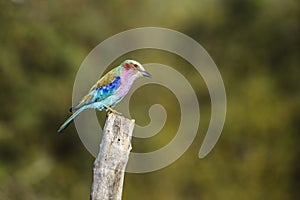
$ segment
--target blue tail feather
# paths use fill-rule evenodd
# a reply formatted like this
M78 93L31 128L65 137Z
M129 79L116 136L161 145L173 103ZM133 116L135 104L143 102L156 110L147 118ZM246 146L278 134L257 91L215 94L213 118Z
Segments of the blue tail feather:
M87 109L86 107L82 107L79 109L70 116L60 127L57 132L60 132L66 128L74 119L76 117L83 111Z

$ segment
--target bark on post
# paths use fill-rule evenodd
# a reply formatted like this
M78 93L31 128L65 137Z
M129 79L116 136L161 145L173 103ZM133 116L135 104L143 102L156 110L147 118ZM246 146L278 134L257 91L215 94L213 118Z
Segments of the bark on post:
M102 140L100 146L100 150L94 163L93 172L93 182L92 182L90 198L92 200L121 200L122 196L122 191L124 178L125 168L128 161L129 155L131 148L131 142L132 134L134 127L135 121L125 118L124 116L118 115L114 113L110 113L107 118L103 132Z

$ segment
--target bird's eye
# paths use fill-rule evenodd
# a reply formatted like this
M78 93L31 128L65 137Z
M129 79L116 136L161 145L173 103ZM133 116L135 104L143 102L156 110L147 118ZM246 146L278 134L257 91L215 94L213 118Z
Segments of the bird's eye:
M137 64L133 64L135 65L133 66L137 68L139 66Z

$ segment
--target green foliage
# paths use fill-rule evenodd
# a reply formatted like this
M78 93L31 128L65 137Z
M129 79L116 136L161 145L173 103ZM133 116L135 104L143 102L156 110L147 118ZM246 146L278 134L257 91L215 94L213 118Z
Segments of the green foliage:
M300 74L299 61L300 46L299 31L300 7L299 2L294 0L282 1L256 0L198 1L194 0L186 1L93 1L73 0L61 1L1 0L0 25L0 106L0 199L43 199L47 200L88 199L92 175L93 158L85 149L76 133L74 126L69 127L62 135L56 133L57 128L67 116L71 101L73 80L80 65L89 51L109 36L131 28L147 26L157 26L175 29L192 37L205 47L218 66L223 77L227 93L228 107L226 122L223 133L215 148L207 158L198 160L197 154L205 133L208 127L210 115L210 99L204 83L199 75L187 68L188 64L174 55L159 51L149 50L136 51L119 58L114 64L118 63L128 56L132 56L143 62L158 62L172 66L188 77L194 88L202 88L197 94L201 108L200 130L193 144L183 156L170 166L159 171L146 174L125 174L124 199L170 199L174 200L215 199L299 199L300 176L299 143L300 93L299 86ZM158 149L168 143L176 131L180 114L175 108L179 106L173 94L165 88L144 86L147 96L139 89L132 100L137 99L130 107L138 123L145 124L149 122L147 108L155 102L165 105L168 113L174 120L169 118L163 130L156 136L148 140L134 139L134 149L141 152ZM98 118L103 121L103 114Z

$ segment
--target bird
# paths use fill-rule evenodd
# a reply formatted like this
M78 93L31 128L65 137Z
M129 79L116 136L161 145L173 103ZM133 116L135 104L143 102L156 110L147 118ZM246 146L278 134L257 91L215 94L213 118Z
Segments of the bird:
M72 112L72 114L59 128L57 132L61 132L82 112L88 109L96 109L100 111L104 110L108 112L112 112L120 114L112 108L122 100L129 91L133 84L136 79L142 77L147 77L151 78L153 76L144 69L143 65L138 62L138 61L127 59L118 66L113 69L106 74L101 78L92 86L87 94L80 100L78 104L70 108L70 112Z

